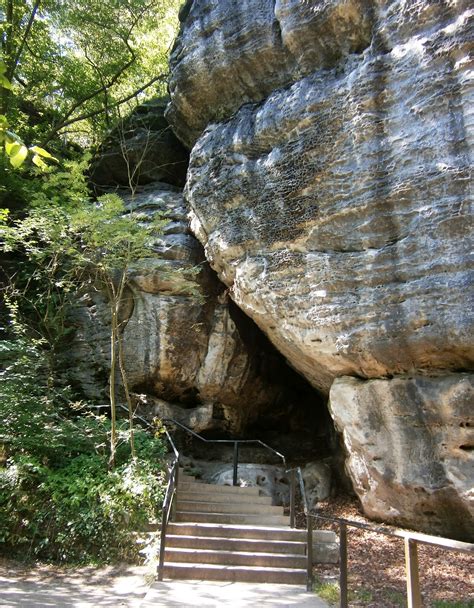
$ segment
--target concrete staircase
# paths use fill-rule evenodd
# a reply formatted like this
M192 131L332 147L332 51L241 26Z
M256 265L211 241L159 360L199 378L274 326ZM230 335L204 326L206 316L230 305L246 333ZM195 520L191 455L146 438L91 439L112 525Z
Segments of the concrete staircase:
M269 583L306 584L306 531L289 528L289 518L283 514L283 507L271 506L271 497L259 496L259 488L251 487L246 488L214 485L202 483L187 475L181 474L178 486L175 518L168 526L165 555L164 578L190 579Z

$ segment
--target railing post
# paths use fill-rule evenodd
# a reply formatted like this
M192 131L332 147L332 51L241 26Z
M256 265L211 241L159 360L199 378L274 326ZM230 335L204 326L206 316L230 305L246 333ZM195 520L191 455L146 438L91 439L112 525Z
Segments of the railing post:
M405 555L406 569L407 591L407 602L408 608L422 608L422 600L419 579L418 554L417 549L417 544L415 540L409 538L405 538Z
M341 522L340 525L340 546L339 550L340 554L340 575L339 579L340 587L340 608L348 608L348 575L347 552L347 528L346 524Z
M238 467L239 449L239 445L237 441L235 441L234 444L233 465L233 486L237 486L238 474Z
M307 577L307 591L312 591L313 587L313 523L312 518L308 512L307 514Z
M290 527L295 529L295 505L296 483L296 473L295 469L291 469L290 474Z
M174 480L172 484L172 487L177 489L179 480L179 462L177 462L177 463L173 470L172 471L172 475L174 475ZM173 500L171 506L171 518L173 521L176 517L177 504L177 500Z

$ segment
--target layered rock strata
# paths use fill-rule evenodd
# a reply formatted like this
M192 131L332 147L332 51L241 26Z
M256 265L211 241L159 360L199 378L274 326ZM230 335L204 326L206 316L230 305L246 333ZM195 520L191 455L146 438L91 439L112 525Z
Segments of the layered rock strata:
M115 127L102 144L91 166L90 176L91 183L97 191L108 190L114 187L135 187L158 181L178 186L184 186L189 157L188 152L174 134L169 124L164 117L164 110L169 99L165 97L153 99L136 108L134 112Z
M180 190L167 185L155 183L142 190L133 200L125 198L134 211L150 218L156 213L165 214L169 221L162 233L157 235L150 256L134 264L128 272L127 292L122 308L124 324L123 339L128 382L135 393L141 414L149 418L156 415L175 418L198 431L217 429L221 432L239 433L267 410L273 411L286 402L288 393L299 390L298 379L270 345L265 346L265 340L249 334L249 330L234 311L222 286L205 262L202 247L195 237L189 233L187 216ZM105 386L109 362L109 329L107 306L101 291L85 293L75 313L76 336L71 353L70 379L90 398L100 399Z
M348 457L347 466L355 489L367 514L372 517L466 540L474 541L474 407L474 375L465 373L433 378L417 376L387 380L364 381L348 377L336 379L331 389L330 406L337 426L343 434Z
M187 4L181 31L172 59L171 100L167 115L178 135L192 150L185 195L191 210L192 228L205 247L206 256L239 307L254 320L291 364L316 387L328 392L335 379L344 375L371 378L400 376L409 410L411 385L405 374L445 375L473 368L473 318L468 298L473 275L469 241L472 230L471 150L473 138L473 98L471 48L474 14L467 1L448 2L392 0L234 1L200 0ZM449 478L443 500L447 523L443 528L440 508L423 508L423 522L415 514L417 501L409 490L392 520L450 533L449 510L466 513L466 501L472 500ZM385 517L387 509L376 493L391 495L390 472L403 477L402 459L393 463L385 452L377 465L383 473L365 492L364 506L372 516ZM343 416L346 401L338 391L331 398L332 413L343 429L346 442L357 429L356 419ZM396 407L383 392L373 395L370 410ZM452 452L461 467L472 462L472 452ZM410 432L411 416L399 418L403 435L416 441ZM424 451L414 453L423 469ZM429 422L420 418L419 426L429 432ZM350 466L356 489L362 483ZM359 449L370 460L370 445ZM440 425L448 424L440 409Z

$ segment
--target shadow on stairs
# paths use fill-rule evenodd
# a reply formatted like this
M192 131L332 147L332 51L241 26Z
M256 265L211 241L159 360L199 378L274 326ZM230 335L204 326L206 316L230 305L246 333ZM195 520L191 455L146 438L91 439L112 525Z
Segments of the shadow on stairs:
M216 581L295 584L303 586L306 582L306 531L293 529L289 525L289 517L283 514L283 507L271 505L271 497L261 496L258 488L206 484L180 472L175 514L167 529L163 577L170 579L194 579Z

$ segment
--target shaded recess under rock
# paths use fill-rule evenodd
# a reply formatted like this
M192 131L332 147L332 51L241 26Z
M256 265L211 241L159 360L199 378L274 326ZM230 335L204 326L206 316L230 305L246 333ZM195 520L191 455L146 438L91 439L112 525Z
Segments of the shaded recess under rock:
M300 443L299 432L324 437L328 426L332 426L320 396L291 368L251 321L229 299L224 287L217 279L205 260L202 246L188 230L186 210L179 190L165 184L155 183L142 188L134 198L123 195L128 207L151 217L155 212L166 212L169 222L161 234L157 234L150 257L136 263L129 269L127 292L121 314L126 322L123 334L127 376L139 413L150 420L155 416L171 417L196 430L237 436L262 419L271 418L270 428L281 427L297 447ZM72 351L70 377L76 387L95 401L104 399L109 353L108 313L103 294L99 291L84 294L75 311L73 321L77 329ZM200 294L198 299L190 291Z
M471 51L474 17L471 3L425 0L328 0L301 2L294 0L203 0L186 4L181 31L171 59L170 104L166 113L177 135L192 149L185 192L192 216L192 229L204 246L207 259L228 288L229 297L263 330L273 344L312 385L328 393L335 379L346 375L365 379L394 376L409 414L419 408L409 375L437 376L438 398L430 401L433 414L445 435L454 437L450 422L455 410L443 410L445 384L457 373L473 368L472 262L470 237L473 228L471 178L474 107ZM412 485L420 470L447 470L442 451L417 449L418 438L432 435L429 419L418 417L419 434L412 434L413 415L398 416L399 434L385 436L387 449L379 455L377 483L360 490L360 473L353 470L350 439L361 431L357 418L346 415L354 404L341 390L331 391L331 410L344 436L352 479L370 516L384 518L388 512L393 521L460 537L473 527L472 496L451 472L443 482L442 514L428 475L418 482L434 506L418 512L419 498ZM468 443L450 454L449 471L462 471L473 482L474 455ZM397 409L389 391L372 391L366 418ZM404 487L392 517L380 495L392 496L394 478ZM370 430L356 448L361 461L371 462ZM401 435L408 452L393 459ZM455 524L462 513L464 528Z

